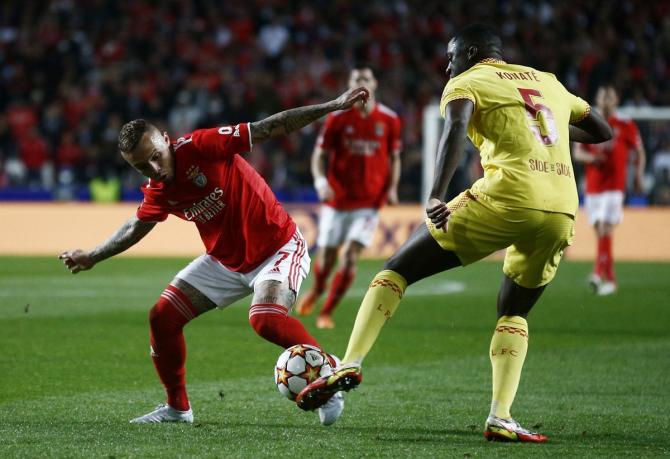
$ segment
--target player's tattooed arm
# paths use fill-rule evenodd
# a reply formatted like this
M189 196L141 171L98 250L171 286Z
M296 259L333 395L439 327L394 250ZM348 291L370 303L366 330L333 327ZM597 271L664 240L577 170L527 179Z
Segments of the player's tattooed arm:
M272 137L280 136L297 130L311 123L329 113L334 111L347 109L354 105L357 101L366 101L369 96L368 92L365 88L349 89L336 99L325 103L295 108L280 112L270 116L262 120L251 123L251 134L253 143L260 142Z
M84 270L89 270L97 263L124 251L136 244L154 228L157 222L144 222L134 216L129 219L108 239L90 252L86 252L80 249L63 252L59 257L70 271L74 274Z

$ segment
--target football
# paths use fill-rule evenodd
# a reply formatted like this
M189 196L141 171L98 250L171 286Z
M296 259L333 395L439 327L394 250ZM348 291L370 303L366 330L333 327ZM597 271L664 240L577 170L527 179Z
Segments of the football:
M314 346L304 344L302 345L295 345L282 352L277 361L274 372L275 382L280 393L291 400L294 400L300 391L308 384L320 377L331 373L332 369L327 355L318 348Z

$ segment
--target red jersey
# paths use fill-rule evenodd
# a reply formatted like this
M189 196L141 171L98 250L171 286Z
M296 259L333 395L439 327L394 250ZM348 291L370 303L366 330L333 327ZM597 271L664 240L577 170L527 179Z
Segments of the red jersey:
M583 144L584 149L593 154L602 154L605 158L604 162L596 164L585 164L586 192L590 194L608 191L625 191L628 160L630 150L641 147L641 140L637 126L632 120L624 119L611 115L607 120L613 131L613 137L609 141L598 144Z
M238 153L250 151L252 146L249 124L240 124L235 126L199 130L178 139L174 144L175 174L171 183L155 182L151 180L141 188L145 198L137 211L137 217L144 221L164 221L169 214L195 223L208 253L232 271L244 273L252 271L287 242L296 231L296 225L277 200L265 181Z
M21 139L18 143L20 156L27 169L32 170L40 169L48 160L48 149L47 144L43 138L38 135L30 135Z
M334 192L334 199L324 203L337 209L346 210L361 208L380 208L385 202L391 175L390 160L394 151L399 151L401 147L400 131L402 126L396 113L380 103L376 103L374 108L367 116L355 108L330 114L326 119L316 145L328 151L328 164L327 179Z

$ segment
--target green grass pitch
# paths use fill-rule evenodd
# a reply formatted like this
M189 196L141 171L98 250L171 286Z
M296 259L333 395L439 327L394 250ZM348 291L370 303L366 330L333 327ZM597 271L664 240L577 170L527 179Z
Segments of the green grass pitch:
M152 409L165 399L149 357L147 312L171 277L188 260L123 258L107 261L91 271L72 277L55 258L0 258L0 457L381 457L648 457L670 455L670 264L618 263L620 293L602 299L587 293L585 281L590 265L565 262L530 317L530 348L513 413L518 420L551 436L548 445L489 444L480 433L490 402L490 368L487 353L495 318L495 298L501 275L499 262L485 262L437 276L411 287L392 321L387 325L365 363L364 381L358 390L348 394L346 411L338 423L328 428L320 427L315 413L305 413L280 396L272 381L272 368L281 350L257 337L247 323L247 302L201 316L186 328L188 351L188 383L197 421L192 425L131 426L127 421ZM362 293L381 262L363 262L352 291L336 313L337 328L333 331L315 331L312 316L305 323L328 350L342 356Z

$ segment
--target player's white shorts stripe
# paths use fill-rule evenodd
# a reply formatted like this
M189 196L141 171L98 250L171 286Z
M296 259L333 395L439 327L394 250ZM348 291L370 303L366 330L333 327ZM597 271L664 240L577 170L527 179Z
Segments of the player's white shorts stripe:
M306 242L303 238L300 238L301 251L295 271L293 280L293 284L291 288L296 291L298 290L300 273L300 269L302 264L302 260L308 250Z
M296 266L296 261L300 259L301 245L301 241L294 234L293 238L298 246L292 256L291 263L289 268L289 272L288 279L290 288L293 288L293 279L294 273Z
M192 320L194 317L186 305L178 298L176 294L168 290L163 291L160 296L168 300L186 319Z
M300 264L301 266L301 260L305 253L306 245L304 239L295 235L294 238L296 239L297 247L296 251L294 253L289 272L289 286L292 290L296 291L297 278L299 274Z

